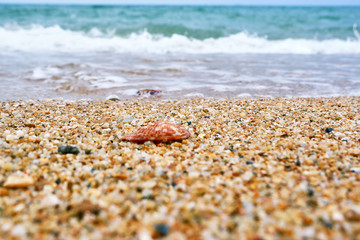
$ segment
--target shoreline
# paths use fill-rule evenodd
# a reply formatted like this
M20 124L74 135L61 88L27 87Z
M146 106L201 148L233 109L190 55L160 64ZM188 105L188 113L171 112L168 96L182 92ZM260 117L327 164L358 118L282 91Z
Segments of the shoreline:
M265 239L269 238L292 239L312 238L323 239L355 239L360 232L360 96L349 97L289 98L254 98L222 99L200 98L177 100L155 100L148 104L150 99L122 101L22 101L0 102L0 238L38 239L43 238L76 239L84 237L91 239L148 239L155 238L176 239ZM121 137L153 122L165 119L179 123L190 131L191 137L180 142L154 144L150 142L139 144L121 141ZM58 145L71 145L79 150L79 154L60 154ZM10 175L22 179L24 185L9 185Z

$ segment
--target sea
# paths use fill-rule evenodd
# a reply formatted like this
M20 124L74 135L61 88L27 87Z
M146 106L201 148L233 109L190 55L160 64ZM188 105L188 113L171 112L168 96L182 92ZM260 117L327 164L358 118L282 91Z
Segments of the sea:
M360 7L310 7L268 6L211 6L81 5L42 5L0 4L0 101L15 100L46 100L53 99L76 100L134 99L139 98L178 99L197 97L229 98L246 97L305 97L360 96Z

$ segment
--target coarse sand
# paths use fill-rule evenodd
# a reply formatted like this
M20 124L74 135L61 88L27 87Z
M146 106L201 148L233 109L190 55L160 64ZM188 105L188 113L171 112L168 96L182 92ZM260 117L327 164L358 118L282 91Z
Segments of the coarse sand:
M330 98L289 98L192 99L173 101L132 100L128 101L78 101L74 102L38 101L0 102L0 239L137 239L146 240L154 238L175 239L359 239L360 233L360 97L336 97ZM142 144L120 141L121 137L149 124L161 120L167 120L183 125L191 134L190 139L169 143L154 143L148 141Z

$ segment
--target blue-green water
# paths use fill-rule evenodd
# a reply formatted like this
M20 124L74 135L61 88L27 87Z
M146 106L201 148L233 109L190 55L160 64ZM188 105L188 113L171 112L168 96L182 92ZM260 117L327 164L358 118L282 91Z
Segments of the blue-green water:
M233 7L166 6L46 6L35 6L1 5L0 10L0 27L11 25L26 28L31 28L35 26L52 27L56 25L65 30L90 34L95 29L105 35L109 32L116 36L126 37L133 33L140 33L146 30L150 34L170 37L175 33L189 38L200 39L225 37L242 32L246 32L252 35L265 36L270 40L275 40L291 38L298 39L316 39L320 40L329 39L358 39L354 34L354 25L360 25L360 7L245 7L241 6Z
M163 90L165 96L199 95L204 96L295 96L360 95L360 36L358 28L360 24L360 7L289 7L199 6L87 6L45 5L0 5L0 88L3 92L1 99L43 97L64 96L97 98L104 95L113 93L123 96L130 96L140 88L154 88ZM14 81L26 87L26 92L13 85Z

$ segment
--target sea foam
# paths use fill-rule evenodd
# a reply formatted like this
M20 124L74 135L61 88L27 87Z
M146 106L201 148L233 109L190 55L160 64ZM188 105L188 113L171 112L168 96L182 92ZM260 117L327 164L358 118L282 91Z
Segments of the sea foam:
M145 30L139 33L133 33L125 37L116 35L114 31L110 30L104 33L99 30L94 28L87 32L75 31L64 29L57 25L46 27L39 25L33 25L27 28L16 26L6 26L0 27L0 48L1 52L12 51L37 52L108 52L151 53L155 53L159 54L168 53L188 53L199 54L222 53L249 53L266 54L270 53L279 54L360 54L360 40L355 38L346 40L340 39L329 39L325 40L307 39L295 39L291 38L279 40L270 40L265 37L247 33L246 31L224 37L216 38L209 38L202 40L190 38L178 34L174 34L169 37L151 34Z

